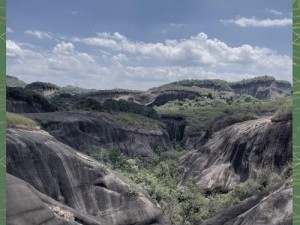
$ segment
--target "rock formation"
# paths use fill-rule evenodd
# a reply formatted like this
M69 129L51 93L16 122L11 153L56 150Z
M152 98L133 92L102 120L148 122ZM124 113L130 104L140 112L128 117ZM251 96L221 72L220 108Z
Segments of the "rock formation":
M166 149L171 149L171 147L168 134L166 130L162 128L153 129L145 127L143 128L139 128L127 126L117 121L112 117L105 113L79 112L55 112L53 113L25 114L26 117L33 119L39 122L43 127L46 130L60 141L82 152L87 152L92 149L101 147L105 149L109 149L115 146L120 148L124 152L131 156L148 156L154 153L158 147Z
M154 225L165 224L160 208L147 194L138 188L132 183L94 160L82 154L77 152L70 147L61 143L46 132L40 130L32 131L17 129L7 129L7 168L10 191L8 195L8 220L13 224L17 224L18 218L26 218L24 225L34 225L56 219L56 223L49 222L48 224L98 224L129 225L133 224L146 225ZM62 223L62 218L58 219L53 217L53 212L58 214L56 207L61 208L63 204L62 213L71 213L71 218L75 217L75 222ZM23 204L17 205L18 199L12 199L18 195L22 195ZM99 221L90 223L84 222L84 218L91 221Z
M263 171L276 174L282 176L288 164L291 160L292 154L292 136L291 121L272 122L270 117L267 117L235 124L219 131L213 134L207 143L202 147L189 153L183 157L182 162L186 170L181 182L184 182L194 177L202 188L208 191L217 191L226 192L231 189L237 184L245 181L251 178L256 179L259 173Z

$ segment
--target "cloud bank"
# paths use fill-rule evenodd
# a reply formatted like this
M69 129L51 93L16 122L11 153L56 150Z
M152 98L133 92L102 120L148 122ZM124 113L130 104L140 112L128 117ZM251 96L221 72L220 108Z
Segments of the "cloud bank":
M18 43L12 40L7 40L8 74L17 76L28 82L39 80L51 82L61 85L74 84L87 88L97 88L101 89L118 88L144 89L181 79L205 79L218 78L233 81L260 75L271 75L277 78L291 81L292 75L292 61L290 57L278 54L271 49L248 45L243 45L236 47L229 46L220 40L210 38L203 32L185 39L175 39L154 43L131 40L119 33L111 33L103 32L91 37L70 37L59 41L50 49L42 49L22 43ZM49 31L44 33L53 35Z

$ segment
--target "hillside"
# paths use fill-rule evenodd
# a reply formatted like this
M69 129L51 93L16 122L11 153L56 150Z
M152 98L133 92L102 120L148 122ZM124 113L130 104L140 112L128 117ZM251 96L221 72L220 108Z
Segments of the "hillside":
M25 82L21 80L16 77L8 75L6 77L6 85L9 87L25 87L26 85L26 83Z
M54 224L153 225L207 225L211 224L242 225L258 224L271 225L291 224L291 159L292 121L291 107L292 103L290 83L276 80L272 77L265 76L234 82L220 80L184 80L143 91L117 89L111 90L97 90L65 89L49 83L35 82L24 87L7 87L8 130L7 141L7 162L8 182L10 186L9 196L14 196L18 192L22 193L20 207L13 200L8 207L8 218L11 224L26 220L25 225L37 225L49 220ZM26 199L31 199L32 204L26 204ZM254 215L260 215L257 220Z

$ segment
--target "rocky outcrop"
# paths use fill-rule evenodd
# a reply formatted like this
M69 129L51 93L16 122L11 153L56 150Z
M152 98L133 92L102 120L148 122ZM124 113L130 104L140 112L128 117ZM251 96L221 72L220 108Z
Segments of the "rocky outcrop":
M231 83L230 86L234 91L237 94L245 94L250 95L258 99L273 99L285 97L291 95L292 89L292 87L290 83L285 81L276 81L275 78L271 77L266 77L264 80L262 76L261 79L256 81L257 82L251 82L251 79L239 82Z
M211 191L218 191L225 192L232 189L237 184L245 181L251 178L255 180L261 171L282 175L291 159L292 155L292 136L291 121L272 122L270 117L243 122L233 125L214 133L206 144L195 151L190 152L182 158L182 163L186 169L182 182L189 180L191 178L195 178L197 182L204 190Z
M234 206L219 213L219 214L203 223L202 225L267 225L292 225L292 186L278 186L278 185L269 188L249 198Z
M11 188L8 201L11 201L8 211L9 220L14 224L21 219L26 222L22 225L31 225L40 224L45 220L54 220L53 214L50 210L59 215L71 213L70 218L79 218L73 222L63 223L62 218L56 219L57 223L52 224L98 224L129 225L133 224L142 225L154 225L165 224L161 211L157 203L150 199L148 195L137 187L132 183L104 166L96 161L82 154L77 152L68 146L61 143L46 132L40 130L32 131L17 129L7 129L7 173L24 181L8 176L9 184ZM17 194L24 196L20 199L24 202L18 206L16 203L17 199L11 202L12 194ZM85 220L95 221L96 216L98 223L94 223L82 222ZM61 214L59 211L55 206L61 208Z
M8 112L17 113L33 113L46 112L46 111L42 105L38 103L34 102L31 104L30 104L25 101L7 100L6 103L7 110Z
M183 141L183 140L185 136L185 128L187 124L187 123L184 119L184 118L177 116L179 117L171 116L166 116L162 115L160 119L162 122L166 124L166 129L169 135L169 140L171 141L175 140L176 141Z
M87 152L95 148L100 148L109 149L113 147L119 147L124 152L130 156L147 156L152 154L159 148L171 149L168 134L163 128L153 129L145 127L146 128L140 128L128 126L118 121L108 114L104 113L80 112L53 112L55 113L23 114L27 117L38 121L42 127L60 141L82 152Z

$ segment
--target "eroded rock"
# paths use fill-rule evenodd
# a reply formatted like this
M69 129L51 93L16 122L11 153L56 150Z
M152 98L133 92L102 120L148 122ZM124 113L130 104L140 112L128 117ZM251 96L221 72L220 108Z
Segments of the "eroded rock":
M271 174L273 173L282 176L290 161L292 156L292 136L291 121L274 122L268 117L244 122L232 125L213 134L209 141L202 147L197 150L189 153L183 157L182 162L186 169L182 182L189 180L191 178L195 178L197 182L204 190L211 191L220 191L225 192L234 188L236 184L243 182L251 178L256 179L259 172L263 171Z
M139 189L132 183L89 157L77 152L70 147L58 141L48 133L40 130L32 131L17 129L7 129L7 172L12 175L27 182L39 192L81 213L90 215L105 220L108 224L119 225L135 224L144 225L165 224L160 208L146 193ZM14 216L15 212L10 211L9 214Z

